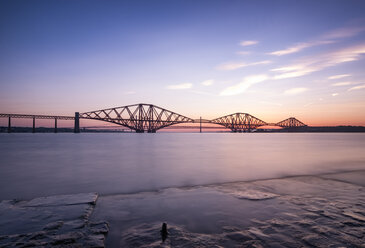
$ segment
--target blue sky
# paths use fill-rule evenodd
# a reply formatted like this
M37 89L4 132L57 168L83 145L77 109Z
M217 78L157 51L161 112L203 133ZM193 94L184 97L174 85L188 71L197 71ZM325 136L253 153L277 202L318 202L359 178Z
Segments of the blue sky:
M7 113L68 114L143 102L154 104L193 118L203 117L209 119L236 112L247 112L268 122L276 122L294 115L308 124L357 124L365 125L365 73L364 69L365 49L365 1L166 1L70 1L1 0L0 7L0 112Z

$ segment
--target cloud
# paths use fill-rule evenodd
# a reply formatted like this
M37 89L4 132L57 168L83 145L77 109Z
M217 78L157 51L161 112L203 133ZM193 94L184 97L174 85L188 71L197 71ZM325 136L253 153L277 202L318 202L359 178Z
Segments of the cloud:
M263 61L261 61L250 63L238 62L234 63L227 63L217 66L216 69L221 70L234 70L245 67L249 66L260 65L272 63L271 61L267 60Z
M365 27L345 27L337 29L336 29L327 33L322 36L323 39L338 39L351 37L355 36L360 33L364 31L365 31Z
M181 83L183 84L169 85L166 87L167 89L176 90L181 90L193 88L191 87L193 86L192 83Z
M351 37L356 35L364 31L365 31L365 27L343 27L345 28L340 28L327 33L323 35L318 39L314 41L308 42L304 42L298 43L285 49L276 51L270 53L268 54L279 56L295 53L299 52L304 49L307 48L315 46L329 44L337 42L338 39Z
M255 84L262 82L269 79L270 78L266 75L254 75L246 77L238 84L230 87L229 87L223 90L220 94L222 96L227 96L240 94L244 92L250 87Z
M334 97L340 95L337 93L333 93L332 96Z
M260 43L258 41L254 40L247 40L245 41L241 41L240 44L242 46L249 46L254 45Z
M342 78L352 76L349 74L342 74L338 75L334 75L327 78L331 80L336 79L341 79Z
M251 66L256 65L269 64L273 62L269 60L265 60L265 61L254 62L247 65Z
M270 70L276 72L282 72L274 77L274 79L280 79L297 77L302 76L318 71L322 70L329 67L335 66L339 64L352 61L356 61L360 59L362 54L365 54L365 43L353 46L341 49L334 51L321 54L305 58L304 58L293 64L278 68Z
M354 84L354 82L339 82L332 84L332 86L345 86Z
M295 95L303 93L309 90L307 88L303 88L299 87L300 88L295 88L289 89L285 91L284 92L285 95Z
M347 90L350 91L356 90L365 89L365 84L363 85L361 85L353 87Z
M211 86L214 82L214 80L206 80L201 83L201 84L205 86Z
M242 62L240 63L227 63L217 66L217 68L215 69L222 70L234 70L245 67L248 65Z
M283 50L280 50L269 53L270 55L274 55L279 56L295 53L296 53L306 48L307 48L319 45L328 44L333 43L333 41L324 40L322 41L318 41L302 43L299 43L293 46L287 48Z

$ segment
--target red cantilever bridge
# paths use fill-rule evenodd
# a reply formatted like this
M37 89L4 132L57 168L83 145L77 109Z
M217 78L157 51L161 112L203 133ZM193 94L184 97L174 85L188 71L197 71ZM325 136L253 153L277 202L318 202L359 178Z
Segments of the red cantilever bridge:
M190 118L165 109L151 104L136 104L125 106L112 108L80 113L76 111L75 116L62 116L40 115L8 114L0 114L0 117L6 117L9 121L8 130L11 131L11 118L33 118L33 132L35 132L35 119L55 119L55 131L57 131L57 120L75 120L75 132L79 132L79 118L83 119L98 120L123 126L133 130L138 133L142 133L146 132L153 133L160 129L177 124L186 123L202 123L202 119L195 120ZM257 128L261 126L272 125L278 126L284 128L293 128L306 126L305 124L293 117L287 119L276 123L268 123L246 113L236 113L211 120L203 120L204 123L218 124L235 132L249 131Z

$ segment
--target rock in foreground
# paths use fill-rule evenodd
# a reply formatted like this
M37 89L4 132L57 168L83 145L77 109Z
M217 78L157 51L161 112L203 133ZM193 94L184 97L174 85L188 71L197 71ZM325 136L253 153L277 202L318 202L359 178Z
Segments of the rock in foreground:
M84 194L65 195L35 198L29 201L24 201L10 200L0 202L0 247L65 247L104 247L105 236L108 231L108 226L106 222L101 222L93 223L89 221L89 217L93 210L98 196L96 193L86 193Z

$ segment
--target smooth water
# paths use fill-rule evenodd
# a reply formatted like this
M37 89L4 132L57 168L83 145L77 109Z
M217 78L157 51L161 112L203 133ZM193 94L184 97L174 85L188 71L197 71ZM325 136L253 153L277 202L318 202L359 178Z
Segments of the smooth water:
M102 134L83 134L0 134L0 199L26 199L39 196L87 192L97 192L101 194L127 193L156 190L168 187L188 186L260 179L275 178L295 175L314 174L365 169L365 134L361 133L274 133L270 134L248 133L194 133L120 134L116 133Z

